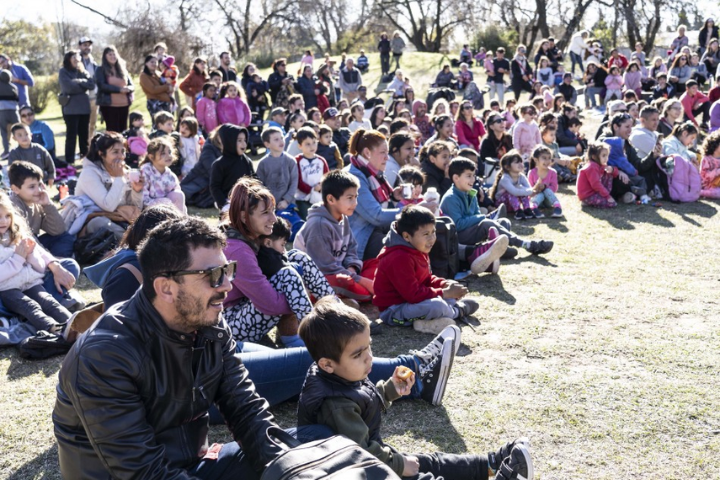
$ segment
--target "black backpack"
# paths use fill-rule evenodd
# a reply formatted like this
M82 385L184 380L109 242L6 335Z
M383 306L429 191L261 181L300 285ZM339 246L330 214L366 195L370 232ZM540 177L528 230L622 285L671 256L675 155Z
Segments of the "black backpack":
M442 216L436 218L436 241L429 255L430 259L432 273L437 276L447 279L453 279L459 270L458 237L456 227L451 218Z
M117 246L117 241L114 235L110 230L105 229L101 229L76 240L73 247L76 261L82 266L92 265L97 263L109 252Z
M268 464L260 480L306 480L325 479L348 480L400 480L399 476L391 469L377 458L346 437L339 435L303 444L283 430L277 427L270 427L267 432L269 440L284 449L285 451Z
M66 354L69 350L72 344L66 341L62 336L41 330L35 335L22 340L18 347L20 357L27 359L45 359L53 356Z

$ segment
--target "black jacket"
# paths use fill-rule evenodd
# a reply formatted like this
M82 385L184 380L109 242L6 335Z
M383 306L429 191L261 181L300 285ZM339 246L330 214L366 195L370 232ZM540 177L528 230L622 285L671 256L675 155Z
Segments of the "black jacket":
M182 190L186 197L186 204L193 205L202 208L208 208L213 206L214 200L209 189L210 177L212 165L222 154L221 150L216 147L211 141L207 141L203 147L197 163L187 175L182 180L180 184Z
M423 192L426 192L428 188L435 187L441 197L445 194L445 192L453 186L452 179L445 177L445 172L433 164L428 160L421 161L421 169L425 175L426 178L423 187Z
M281 89L283 80L289 77L286 71L285 75L281 75L276 69L268 78L268 82L270 89L270 93L272 102L274 103L276 99L278 93Z
M349 141L351 137L351 133L349 129L345 127L342 127L337 130L333 131L332 141L336 144L339 150L342 157L344 157L348 152L349 145Z
M245 138L249 138L248 131L244 128L231 125L223 125L218 133L220 137L223 147L222 156L215 161L211 167L209 184L210 192L215 202L220 209L224 206L233 187L239 178L247 176L251 177L255 177L255 171L251 160L242 152L237 152L236 147L238 135L244 132Z
M562 114L557 116L557 129L556 134L557 142L559 147L565 147L569 146L574 147L579 143L579 139L568 136L568 131L569 131L567 126L569 119L566 115Z
M108 83L104 69L100 66L98 66L95 71L95 83L98 89L96 99L96 104L99 106L111 106L111 94L116 93L120 93L120 87L115 86ZM130 76L131 75L126 75L126 80L127 87L131 92L134 91L134 85ZM132 102L130 99L131 93L128 93L128 100L131 105Z
M139 291L127 302L111 308L75 344L64 360L60 374L53 420L62 478L77 480L86 479L139 478L190 479L187 470L196 466L208 447L209 408L212 403L217 405L234 437L259 471L280 453L280 449L266 439L266 429L275 424L267 402L258 396L245 368L235 353L236 344L224 319L217 327L206 327L191 335L170 330L143 292Z

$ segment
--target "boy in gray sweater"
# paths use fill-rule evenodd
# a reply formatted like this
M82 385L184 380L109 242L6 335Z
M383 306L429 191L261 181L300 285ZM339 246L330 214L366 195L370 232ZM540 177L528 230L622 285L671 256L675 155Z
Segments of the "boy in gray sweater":
M352 215L357 205L359 182L353 175L341 170L334 170L327 174L321 184L323 204L316 204L309 210L306 223L297 234L293 247L308 254L318 267L335 291L337 295L364 302L372 300L373 290L373 280L361 276L363 262L357 257L357 245L347 218Z
M284 152L284 137L281 130L276 127L269 127L262 132L261 138L268 152L261 160L258 166L256 174L258 178L272 193L276 202L276 210L281 211L285 210L289 205L294 204L298 181L298 167L296 162L291 156Z
M56 176L55 166L51 156L47 150L42 146L31 141L32 137L30 129L27 125L20 123L16 123L11 129L13 139L18 143L18 147L10 150L8 165L16 161L26 161L39 167L43 174L43 180L48 187L52 187Z

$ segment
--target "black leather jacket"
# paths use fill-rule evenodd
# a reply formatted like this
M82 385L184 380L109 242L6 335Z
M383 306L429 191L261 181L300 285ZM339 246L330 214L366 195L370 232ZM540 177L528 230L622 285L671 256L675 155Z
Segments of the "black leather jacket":
M234 437L259 471L282 451L266 438L266 429L275 424L267 402L259 396L238 356L234 355L236 344L225 321L217 327L204 328L192 335L170 330L142 291L138 291L129 301L113 307L87 332L79 339L65 358L59 376L56 404L52 415L58 446L60 469L65 479L193 479L187 470L196 466L208 448L208 408L212 402L217 405Z

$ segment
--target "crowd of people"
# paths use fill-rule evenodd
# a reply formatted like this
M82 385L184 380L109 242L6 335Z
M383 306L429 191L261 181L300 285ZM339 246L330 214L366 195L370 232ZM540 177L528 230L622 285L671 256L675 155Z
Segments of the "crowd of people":
M654 59L648 67L640 44L629 60L614 48L605 60L602 46L584 31L574 36L568 53L573 67L566 73L553 39L541 40L531 68L522 44L510 62L502 49L474 52L464 45L457 76L444 65L426 101L419 99L399 64L405 44L399 33L381 38L378 48L390 99L369 96L361 75L370 66L367 57L319 60L306 51L295 79L285 58L276 59L266 81L251 62L238 71L225 51L214 68L198 56L184 78L162 42L145 59L138 81L147 98L147 113L131 110L135 85L120 52L108 45L96 64L89 37L65 54L59 77L67 135L63 160L58 157L51 127L36 118L25 89L33 83L31 74L0 53L0 107L9 193L0 192L0 316L22 318L27 337L38 330L74 343L62 366L53 418L63 476L81 478L146 472L146 476L220 478L247 474L250 479L280 452L264 434L275 422L267 407L300 395L297 436L304 441L342 432L405 478L534 478L527 440L522 437L487 455L404 454L382 441L380 412L403 396L440 405L461 336L458 326L481 307L458 280L466 275L499 274L501 261L518 257L520 249L539 256L551 252L554 241L524 239L513 232L513 222L563 217L558 184L575 183L581 204L601 208L673 198L682 180L704 197L720 198L720 134L712 118L720 115L720 92L709 64L718 50L717 29L708 18L695 53L680 28L668 59ZM383 330L360 311L361 302L378 306L382 324L437 335L426 347L395 358L372 358L369 339ZM104 315L89 322L84 301L73 288L82 269L102 291ZM583 135L578 97L584 94L586 109L597 104L604 123L593 140ZM207 423L226 422L239 444L207 448ZM490 108L477 107L477 96L480 67L487 73ZM219 226L188 215L188 207L217 209ZM576 64L585 72L580 93L573 77ZM98 110L107 128L94 133ZM258 164L250 158L257 149L265 149ZM277 349L265 346L273 329ZM57 186L60 209L48 190ZM507 86L515 99L503 100ZM390 73L390 52L397 68ZM77 147L82 163L75 169Z

